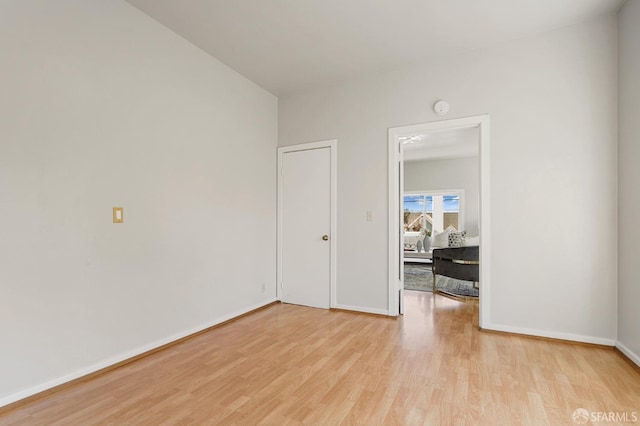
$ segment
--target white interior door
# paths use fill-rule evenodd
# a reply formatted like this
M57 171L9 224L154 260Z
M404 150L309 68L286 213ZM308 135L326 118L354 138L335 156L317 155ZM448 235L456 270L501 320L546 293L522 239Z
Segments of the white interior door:
M283 302L327 309L330 307L331 289L331 245L329 240L331 233L331 147L288 152L283 153L281 167L281 213L282 238L281 245L281 285Z

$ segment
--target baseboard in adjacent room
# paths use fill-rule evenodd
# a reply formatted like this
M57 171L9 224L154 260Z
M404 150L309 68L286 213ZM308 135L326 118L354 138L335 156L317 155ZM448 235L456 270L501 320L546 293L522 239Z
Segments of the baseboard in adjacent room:
M170 347L256 312L257 312L281 301L273 299L224 316L204 325L176 334L120 355L108 359L72 373L24 390L17 393L0 398L0 415L36 400L89 380Z

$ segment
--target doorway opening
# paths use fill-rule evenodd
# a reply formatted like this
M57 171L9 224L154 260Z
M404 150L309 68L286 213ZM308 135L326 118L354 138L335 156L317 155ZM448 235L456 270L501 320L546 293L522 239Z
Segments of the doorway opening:
M489 323L490 304L489 259L490 236L489 227L489 115L478 116L393 128L389 130L389 315L402 314L405 283L405 262L430 264L432 247L448 247L449 234L456 234L455 238L468 236L469 244L479 245L479 292L480 326Z

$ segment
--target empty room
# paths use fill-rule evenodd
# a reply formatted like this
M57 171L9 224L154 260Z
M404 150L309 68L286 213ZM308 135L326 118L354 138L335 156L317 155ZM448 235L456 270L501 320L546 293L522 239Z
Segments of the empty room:
M346 424L389 425L640 424L640 268L636 219L640 213L640 0L326 1L241 0L0 0L0 425Z

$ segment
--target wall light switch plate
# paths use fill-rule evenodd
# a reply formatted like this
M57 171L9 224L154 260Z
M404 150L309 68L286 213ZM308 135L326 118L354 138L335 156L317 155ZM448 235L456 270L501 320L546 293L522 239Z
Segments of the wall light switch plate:
M113 223L123 223L124 221L124 216L123 207L114 207L113 210Z

